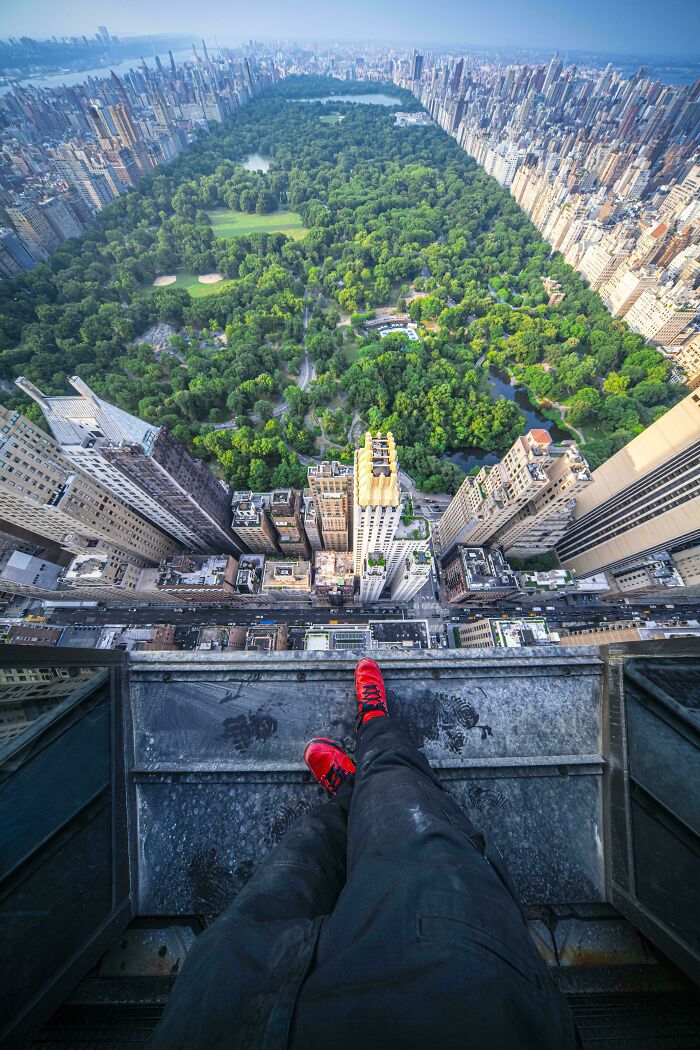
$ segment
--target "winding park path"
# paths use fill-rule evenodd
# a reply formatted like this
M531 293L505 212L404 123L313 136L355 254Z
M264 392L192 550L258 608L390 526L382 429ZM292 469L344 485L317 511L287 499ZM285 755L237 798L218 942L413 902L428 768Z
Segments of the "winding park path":
M315 363L307 352L303 358L299 376L294 379L295 384L303 391L307 391L311 383L316 377L316 367ZM273 417L278 418L288 411L291 406L284 400L276 405L273 410ZM213 429L217 431L238 429L238 426L234 420L230 420L224 423L214 425ZM249 415L251 422L256 423L260 422L259 416L254 412Z
M571 407L570 405L564 404L551 400L547 399L550 406L558 410L561 415L562 423L576 435L580 444L585 445L586 440L583 432L565 419Z

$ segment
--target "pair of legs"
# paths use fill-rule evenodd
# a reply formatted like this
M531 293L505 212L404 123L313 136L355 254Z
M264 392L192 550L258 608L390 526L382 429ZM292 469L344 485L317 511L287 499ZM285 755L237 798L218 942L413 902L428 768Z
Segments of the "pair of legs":
M358 688L360 714L354 775L352 761L340 752L306 747L309 767L334 796L296 822L218 921L198 940L177 983L156 1040L159 1047L263 1047L269 1050L357 1047L386 1047L557 1048L577 1046L573 1022L533 945L500 858L492 855L462 810L444 790L426 760L394 720L387 717L380 671L372 661L363 661L372 688Z

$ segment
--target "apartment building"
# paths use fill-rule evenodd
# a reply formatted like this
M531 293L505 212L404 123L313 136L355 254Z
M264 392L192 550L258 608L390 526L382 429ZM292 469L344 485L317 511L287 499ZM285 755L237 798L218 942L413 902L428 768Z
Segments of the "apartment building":
M362 447L355 452L355 493L353 519L354 541L354 570L360 581L360 599L364 602L377 601L387 584L407 602L422 586L430 570L430 563L421 558L409 560L409 556L428 553L431 539L430 526L426 518L415 513L412 497L401 493L395 443L391 433L373 435L368 431Z
M685 381L692 391L700 385L700 334L694 335L681 346L675 358L677 364L681 366L686 376Z
M611 278L600 287L600 293L613 316L618 317L625 317L643 293L647 290L655 287L658 279L656 275L622 268L615 272Z
M552 644L559 641L559 636L554 632L550 632L544 617L529 617L525 619L499 618L487 618L464 625L458 625L455 629L455 639L460 647L485 648L514 648Z
M579 270L589 283L592 289L599 290L604 283L610 279L628 257L628 253L616 251L601 241L591 245L584 254L579 265Z
M594 472L591 485L578 495L572 523L557 547L557 552L564 566L584 577L662 549L688 547L700 540L700 391L689 394Z
M157 563L178 550L178 544L169 536L148 522L100 484L78 471L63 455L57 443L23 416L0 405L0 518L49 539L75 554L88 551L100 542L127 555L138 565Z
M390 586L390 597L393 602L408 602L429 581L432 568L432 558L428 550L417 550L411 551L402 558L393 575Z
M318 552L322 550L322 544L320 520L316 503L316 499L309 488L303 491L303 524L307 539L312 552Z
M353 549L352 530L353 498L353 467L340 464L336 461L331 462L325 461L317 465L310 465L308 471L308 486L315 498L317 510L320 517L323 547L328 550L348 551Z
M280 554L276 533L269 514L270 493L254 493L250 491L235 491L233 495L231 507L232 518L231 525L233 533L250 552L265 554Z
M194 459L166 428L149 424L98 397L78 376L68 379L78 396L47 397L23 376L16 381L18 386L38 403L65 458L151 522L166 531L185 547L197 551L239 553L239 548L230 529L231 491L200 461Z
M483 467L476 477L467 477L434 530L438 549L444 557L457 543L478 547L488 544L501 546L507 555L525 557L551 550L563 535L571 518L576 498L591 481L590 471L575 442L555 444L546 430L535 428L517 440L498 464Z
M386 556L401 518L402 509L395 442L390 432L385 435L379 432L374 436L367 431L362 447L355 452L353 526L354 538L354 570L360 581L360 601L374 601L378 599L387 581Z
M39 261L45 258L60 245L60 240L47 218L35 203L30 201L25 201L6 208L6 212L16 231L31 254Z
M325 599L332 605L340 606L347 602L352 602L354 595L354 583L355 579L352 553L332 550L317 551L314 556L314 584L316 596Z
M662 345L673 345L680 340L681 335L697 315L697 308L693 306L681 307L671 300L663 297L650 288L642 293L626 315L626 319L631 328L650 340Z
M270 516L277 535L279 548L284 556L292 557L309 558L309 546L304 528L303 515L303 505L301 491L294 489L280 489L272 492L270 496Z
M178 599L189 602L193 601L208 604L231 600L236 594L235 588L239 564L237 559L229 555L182 555L165 559L156 573L155 580L156 589Z
M265 563L261 594L263 601L270 600L289 600L296 601L309 599L311 594L311 563L307 560L292 559L278 560L268 558Z
M451 603L460 603L468 601L470 605L489 603L519 593L518 574L511 568L501 550L495 548L459 546L447 556L444 569L444 575L447 599Z

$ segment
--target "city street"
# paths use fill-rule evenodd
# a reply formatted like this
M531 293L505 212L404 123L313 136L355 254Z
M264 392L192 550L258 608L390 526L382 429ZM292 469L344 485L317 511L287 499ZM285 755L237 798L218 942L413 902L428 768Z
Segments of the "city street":
M357 623L372 619L427 619L433 631L442 624L467 623L485 617L512 617L545 616L551 628L557 629L567 624L598 626L606 622L641 620L675 621L700 618L700 602L638 604L632 605L596 600L568 599L551 595L500 600L497 604L479 606L442 606L428 597L419 598L413 606L352 606L339 609L317 608L305 603L292 606L195 606L179 609L156 607L139 607L132 611L122 607L110 609L63 609L53 611L46 621L56 625L172 624L195 625L220 624L245 626L270 621L289 625L311 623Z

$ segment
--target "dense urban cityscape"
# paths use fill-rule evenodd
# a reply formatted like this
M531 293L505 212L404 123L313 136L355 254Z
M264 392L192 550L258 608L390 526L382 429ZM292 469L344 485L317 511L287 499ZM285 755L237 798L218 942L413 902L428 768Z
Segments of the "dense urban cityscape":
M220 35L183 33L177 17L157 35L98 26L92 34L8 33L0 43L0 760L9 861L0 863L0 899L13 927L0 959L9 966L60 917L56 956L21 963L20 990L0 992L0 1041L49 1025L26 1049L90 1039L109 1048L146 1044L188 952L291 826L318 803L306 741L347 748L357 729L347 712L348 682L361 655L380 662L389 699L369 686L370 714L397 715L464 811L491 836L508 864L534 944L575 1013L584 1050L594 1050L603 1031L622 1048L689 1046L700 1020L691 984L700 974L692 886L697 884L698 649L700 636L700 64L696 56L605 54L550 48L340 42L255 39L253 27L228 47L224 16Z
M372 645L513 646L669 637L700 632L699 397L700 373L700 84L665 84L645 74L564 65L558 56L532 67L433 52L276 49L209 50L203 40L180 62L173 55L61 88L18 83L1 98L2 150L4 321L1 491L3 628L6 642L147 649L348 648ZM495 243L485 303L479 282L449 279L450 257L416 233L419 256L367 284L355 269L308 259L305 289L296 278L284 300L287 359L273 365L259 356L198 429L151 408L149 421L99 396L82 377L57 373L60 357L43 365L37 326L13 316L14 280L27 270L34 278L109 213L109 205L259 97L273 97L287 82L302 99L328 92L316 126L340 129L353 111L390 117L396 135L422 137L438 124L513 196L541 233L552 255L523 279L523 252ZM213 271L185 281L165 247L152 260L151 326L137 338L141 379L173 357L196 375L191 351L216 359L240 338L226 318L228 278L248 271L250 255L225 272L209 237L192 251ZM439 435L440 401L430 438L411 447L402 388L378 410L375 391L388 383L378 363L405 355L420 368L446 341L460 343L479 398L471 430L460 440ZM228 216L196 212L222 238L254 235L288 231L300 248L314 236L308 203L296 215L268 133L260 129L260 150L249 155ZM556 319L585 285L572 288L565 263L580 273L617 322L587 335L589 302L577 300L577 315ZM204 318L221 302L221 316L197 325L166 292L181 286ZM380 641L373 615L404 623L397 642ZM255 459L264 441L276 441L281 458ZM235 474L220 470L235 453L242 459ZM478 429L495 409L491 440ZM96 42L111 40L102 26Z

